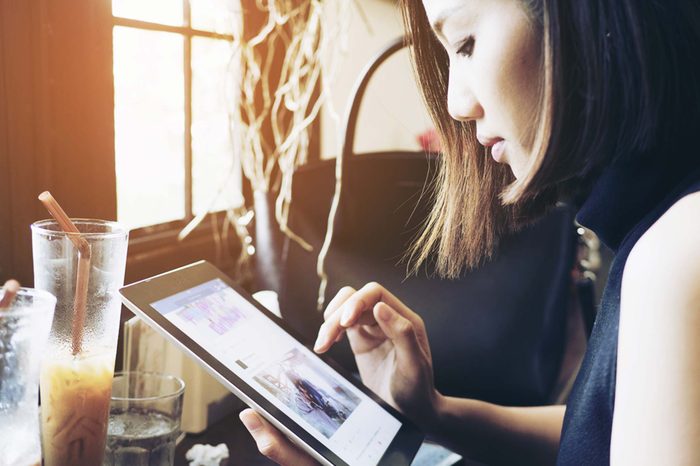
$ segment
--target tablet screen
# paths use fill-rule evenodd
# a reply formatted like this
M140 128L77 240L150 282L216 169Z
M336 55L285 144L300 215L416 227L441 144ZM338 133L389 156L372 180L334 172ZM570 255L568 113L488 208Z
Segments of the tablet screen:
M152 303L151 306L244 381L253 387L271 403L296 422L348 464L377 464L401 428L402 423L310 351L220 279L214 279Z

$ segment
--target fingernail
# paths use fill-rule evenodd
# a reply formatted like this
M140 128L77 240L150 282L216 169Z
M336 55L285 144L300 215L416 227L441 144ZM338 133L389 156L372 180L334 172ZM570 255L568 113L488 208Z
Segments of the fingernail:
M340 323L343 326L347 326L349 323L351 318L352 312L352 310L348 308L344 310L341 316Z
M262 424L257 414L253 413L248 414L244 415L243 411L239 417L244 425L248 430L252 432L257 430L261 428Z
M393 316L388 306L384 305L380 305L378 309L378 318L384 321L390 321Z
M323 326L319 329L319 333L316 341L314 345L314 351L318 351L323 345L325 342L326 337L325 332Z

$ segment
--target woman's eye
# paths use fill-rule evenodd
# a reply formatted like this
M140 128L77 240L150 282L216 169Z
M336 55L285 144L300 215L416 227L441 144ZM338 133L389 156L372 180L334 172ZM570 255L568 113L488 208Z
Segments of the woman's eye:
M463 56L470 57L472 56L475 42L474 36L470 36L462 42L457 50L456 54Z

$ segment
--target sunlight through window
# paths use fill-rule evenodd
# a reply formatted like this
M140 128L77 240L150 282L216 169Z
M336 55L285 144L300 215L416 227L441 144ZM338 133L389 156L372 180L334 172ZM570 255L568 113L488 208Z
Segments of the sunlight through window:
M182 36L165 32L149 31L120 27L114 27L115 138L116 172L118 200L118 219L133 228L180 219L185 216L184 189L184 117Z
M190 0L191 12L182 8L188 3L169 0L113 0L114 27L113 31L115 112L115 142L117 185L118 219L131 228L136 228L189 219L203 211L219 211L242 205L240 165L234 152L230 128L230 113L235 107L235 93L239 60L235 55L232 32L240 27L240 5L232 0Z

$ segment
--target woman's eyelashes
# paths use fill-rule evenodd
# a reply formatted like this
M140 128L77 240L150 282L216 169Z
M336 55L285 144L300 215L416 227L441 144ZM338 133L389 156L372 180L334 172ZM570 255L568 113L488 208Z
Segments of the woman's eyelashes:
M470 35L460 43L458 48L456 52L459 56L471 57L473 53L475 42L474 36Z

